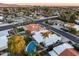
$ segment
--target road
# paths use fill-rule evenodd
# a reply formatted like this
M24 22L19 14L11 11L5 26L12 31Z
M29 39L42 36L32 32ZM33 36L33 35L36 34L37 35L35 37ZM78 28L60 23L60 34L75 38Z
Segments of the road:
M12 28L12 25L10 25L6 26L0 27L0 31L10 29Z
M57 16L52 16L52 17L48 17L41 19L36 19L39 20L35 22L37 23L40 22L40 23L47 19L48 21L48 19L52 19L53 18L53 19L59 17ZM0 31L10 29L14 26L12 25L6 25L8 26L4 26L0 27ZM28 18L33 19L31 17L27 16L25 17ZM19 26L18 23L17 26Z
M20 24L12 24L4 26L2 26L0 27L0 31L1 31L13 28L13 26L18 26L22 25L20 26L25 25L24 23L20 23Z
M48 25L42 23L45 19L41 20L39 20L35 22L43 25L47 28L49 28L50 27L51 29L52 30L59 33L60 34L69 39L77 43L79 43L79 38L78 38L67 33L63 31L57 29L53 27L48 26ZM12 28L12 25L7 25L9 26L0 27L0 31ZM48 18L47 17L47 19L48 19ZM19 26L19 25L18 24L18 26Z

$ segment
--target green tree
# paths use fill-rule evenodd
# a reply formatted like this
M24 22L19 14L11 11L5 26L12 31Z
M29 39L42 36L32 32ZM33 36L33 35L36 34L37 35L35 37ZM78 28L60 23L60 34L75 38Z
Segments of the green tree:
M71 14L73 15L70 15L70 20L69 18L68 22L73 23L75 23L75 18L76 20L75 14Z
M77 43L73 45L75 49L79 51L79 43Z
M78 33L77 32L76 29L72 28L69 28L69 31L74 34Z
M11 56L12 55L22 55L22 54L24 50L26 45L25 44L24 37L19 35L14 35L16 36L11 36L8 40L8 50Z

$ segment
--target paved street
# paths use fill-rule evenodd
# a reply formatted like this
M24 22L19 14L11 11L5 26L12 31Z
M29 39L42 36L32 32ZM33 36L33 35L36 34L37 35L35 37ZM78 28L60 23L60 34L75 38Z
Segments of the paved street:
M53 27L51 27L47 25L42 23L45 19L41 20L39 20L35 22L43 25L48 28L50 27L51 29L52 30L59 33L60 34L69 39L77 43L79 43L79 38L78 38L67 33L63 31L57 29ZM0 27L0 31L12 28L12 25L10 25L6 26ZM47 17L47 19L48 19L48 18ZM19 26L19 25L18 24L18 26Z
M12 25L10 25L6 26L0 27L0 31L10 29L12 28Z
M20 26L21 24L21 26L26 24L22 23L18 23L20 24L16 23L18 24L11 24L3 26L0 26L0 31L1 31L13 28L13 26Z
M55 17L47 17L43 19L39 19L39 21L37 18L36 23L39 23L40 21L40 23L47 19L57 18L57 16L53 16ZM0 31L8 29L11 29L13 25L8 25L0 27ZM26 16L26 18L33 19L30 17ZM18 23L17 26L19 26Z

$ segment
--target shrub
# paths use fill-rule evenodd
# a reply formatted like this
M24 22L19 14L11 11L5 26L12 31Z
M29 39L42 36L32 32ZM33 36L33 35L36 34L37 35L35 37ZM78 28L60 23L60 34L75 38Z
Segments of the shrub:
M23 28L19 28L18 27L17 32L21 32L25 30Z
M31 42L31 38L28 36L24 38L26 45L30 43L28 42Z
M69 29L70 33L75 34L77 33L76 29L72 28Z
M76 29L72 28L67 29L61 28L63 30L67 32L69 32L73 34L76 34L77 33Z
M48 24L48 20L46 20L45 23Z
M69 30L62 28L61 29L67 32L69 32Z
M79 51L79 43L73 45L76 50Z

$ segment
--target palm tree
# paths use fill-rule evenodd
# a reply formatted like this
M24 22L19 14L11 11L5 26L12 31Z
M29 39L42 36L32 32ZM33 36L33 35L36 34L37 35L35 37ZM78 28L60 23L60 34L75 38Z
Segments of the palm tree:
M22 54L24 50L26 45L25 44L24 37L19 35L14 35L16 36L10 36L10 38L8 40L8 50L11 56L12 55L22 55Z

